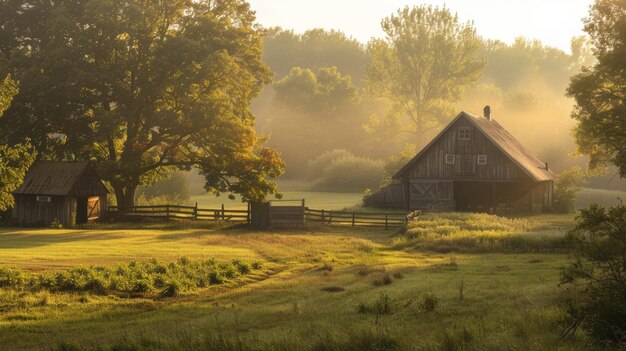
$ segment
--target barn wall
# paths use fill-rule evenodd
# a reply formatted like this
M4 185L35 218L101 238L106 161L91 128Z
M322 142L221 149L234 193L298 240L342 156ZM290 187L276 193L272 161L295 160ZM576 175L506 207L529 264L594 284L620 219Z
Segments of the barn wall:
M461 118L442 135L438 138L413 166L409 172L409 178L434 179L465 179L509 181L519 181L528 179L527 175L512 161L503 153L470 122L463 118ZM470 140L459 140L458 134L460 128L470 128ZM487 155L487 165L477 165L477 155ZM455 164L446 164L445 160L446 154L456 155Z
M38 202L35 195L15 195L15 203L13 211L14 218L22 225L34 224L50 226L54 220L58 220L62 224L66 226L70 225L70 198L61 196L51 196L51 203L43 202Z

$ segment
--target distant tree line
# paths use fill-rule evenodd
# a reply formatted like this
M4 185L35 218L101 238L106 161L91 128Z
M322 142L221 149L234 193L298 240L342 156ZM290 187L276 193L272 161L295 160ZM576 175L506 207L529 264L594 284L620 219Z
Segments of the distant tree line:
M518 38L510 44L478 37L471 23L463 23L447 9L428 6L404 7L382 21L385 37L362 44L341 32L316 29L299 34L279 28L271 28L264 40L264 60L275 74L273 84L264 91L253 108L258 116L258 130L269 136L270 144L278 150L286 163L287 177L309 179L309 163L324 154L336 150L344 150L356 157L368 158L385 164L385 170L377 184L369 181L369 186L374 187L389 181L389 176L409 158L409 154L424 146L436 132L462 109L479 114L485 104L491 105L495 118L558 171L582 164L584 160L562 157L576 150L570 132L575 125L570 116L572 102L564 96L570 77L595 62L590 41L584 37L572 38L571 53L543 45L540 41ZM347 186L346 191L363 190ZM372 170L380 167L371 163Z

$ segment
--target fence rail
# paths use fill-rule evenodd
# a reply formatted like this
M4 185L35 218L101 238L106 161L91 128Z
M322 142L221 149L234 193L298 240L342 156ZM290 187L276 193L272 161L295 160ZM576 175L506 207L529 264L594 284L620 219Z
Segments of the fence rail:
M361 226L362 227L383 227L386 229L405 226L407 223L407 216L403 214L393 213L359 212L333 211L305 208L305 221L318 222L325 224L339 224L350 225L353 227Z
M222 221L243 222L250 223L250 209L243 210L239 209L226 209L223 204L220 208L199 208L195 206L165 205L153 205L151 206L135 206L129 207L109 206L108 211L112 216L132 219L133 218L144 218L163 219L167 220L174 219L205 220Z
M402 227L407 224L407 215L399 213L371 212L354 212L312 209L307 207L293 206L283 206L279 207L269 207L277 213L269 214L282 220L273 219L272 225L291 224L296 223L315 222L327 224L349 225L353 227L378 227L387 229ZM128 219L139 218L146 218L170 220L175 219L241 222L252 224L252 213L250 205L247 209L226 209L223 204L220 208L199 208L195 206L165 205L154 205L150 206L138 206L128 207L108 206L109 214L115 217Z

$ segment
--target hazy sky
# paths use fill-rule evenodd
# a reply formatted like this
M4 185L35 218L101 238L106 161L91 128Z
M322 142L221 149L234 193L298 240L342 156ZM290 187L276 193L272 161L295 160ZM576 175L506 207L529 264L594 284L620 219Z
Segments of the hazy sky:
M582 34L582 20L587 14L589 6L594 0L449 0L443 1L431 0L425 1L393 0L248 0L257 13L258 22L266 27L279 26L301 32L313 28L337 29L363 42L367 42L372 37L381 37L380 20L405 5L428 4L445 5L458 15L462 21L472 20L479 34L485 38L498 39L510 43L517 35L533 39L539 39L545 44L563 49L569 52L570 37Z

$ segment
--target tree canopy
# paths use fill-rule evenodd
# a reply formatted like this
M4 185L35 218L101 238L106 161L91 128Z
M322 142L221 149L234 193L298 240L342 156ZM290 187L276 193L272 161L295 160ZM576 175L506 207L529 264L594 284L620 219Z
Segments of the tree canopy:
M481 41L470 23L460 23L458 17L445 8L426 6L411 7L406 6L381 22L386 38L372 40L368 47L371 59L367 69L367 86L372 94L390 99L394 104L394 108L387 117L394 117L401 121L405 116L410 123L400 123L400 127L404 126L404 131L410 131L421 137L430 129L438 127L443 119L451 116L452 104L459 100L465 87L478 79L485 64L480 57ZM393 127L395 134L401 128Z
M621 177L626 177L626 59L626 0L597 0L591 9L589 17L585 21L585 30L591 38L593 46L592 50L598 62L594 66L584 68L582 72L572 77L567 93L577 101L572 116L578 123L574 131L578 151L590 157L589 166L593 169L602 168L609 164L618 166Z
M336 67L344 74L352 77L355 84L359 85L364 74L367 57L364 46L358 41L348 37L341 31L318 29L312 29L298 35L292 31L279 28L271 28L264 41L263 61L275 72L277 79L281 79L289 74L293 67L299 67L315 71L324 67Z
M12 192L20 186L28 169L33 161L30 145L22 143L11 147L7 145L0 144L0 211L4 211L12 207L14 200ZM10 77L6 77L0 84L0 118L9 105L13 97L17 92L17 87L14 81Z
M59 1L32 1L26 6L20 1L5 1L0 4L0 25L8 35L0 42L0 51L21 88L0 126L6 140L15 144L27 136L43 156L67 159L89 159L94 161L104 179L110 182L120 205L133 205L136 186L151 183L160 173L173 169L199 168L206 179L206 189L210 191L240 193L245 200L261 200L277 190L275 184L267 179L281 175L283 165L277 153L263 145L263 140L256 135L250 102L271 79L270 71L262 62L262 31L255 23L254 13L244 0L194 1L190 0L150 1L63 0Z

